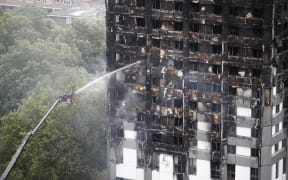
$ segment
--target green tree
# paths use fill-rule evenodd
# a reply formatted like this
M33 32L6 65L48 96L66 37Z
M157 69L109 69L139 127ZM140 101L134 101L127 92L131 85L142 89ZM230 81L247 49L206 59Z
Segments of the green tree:
M11 179L95 179L99 176L103 176L102 171L106 169L105 160L106 155L105 145L106 141L105 134L105 90L102 89L91 98L91 95L87 96L76 97L75 101L72 105L60 104L58 106L47 120L47 123L42 127L41 131L34 136L30 141L24 152L20 157L15 167L9 177ZM9 113L2 118L3 122L1 129L2 135L0 138L0 155L1 153L0 162L2 164L7 165L20 142L27 132L32 129L49 108L46 104L51 104L51 97L52 91L50 91L30 97L22 102L17 111ZM1 169L4 170L4 165Z
M59 38L64 42L73 46L77 47L81 53L81 56L84 62L83 66L91 73L95 73L95 69L98 70L99 63L104 62L105 42L105 20L97 20L83 19L81 20L76 20L68 27L64 33L61 33Z
M34 6L25 6L23 7L19 7L12 11L5 11L1 17L0 15L0 53L3 53L7 52L9 47L15 44L16 40L25 39L31 42L35 42L38 38L45 39L50 36L49 35L52 30L57 27L55 23L46 17L45 9L37 8Z
M104 21L90 22L86 21L74 21L71 26L63 28L58 26L45 16L45 11L32 6L26 6L10 11L1 11L0 22L0 133L0 173L2 173L25 134L35 126L56 98L64 92L73 90L95 77L95 73L100 73L104 71L105 28ZM87 92L76 96L75 102L71 105L60 104L51 115L39 133L31 139L8 179L105 179L106 158L105 115L105 89L99 88L92 92ZM97 85L98 88L105 85Z

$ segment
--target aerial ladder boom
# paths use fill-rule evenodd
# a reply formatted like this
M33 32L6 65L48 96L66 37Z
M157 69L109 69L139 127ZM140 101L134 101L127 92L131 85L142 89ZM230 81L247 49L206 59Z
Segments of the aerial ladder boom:
M22 142L16 151L9 163L2 175L1 174L0 180L5 180L8 176L16 162L18 158L22 152L25 146L29 141L30 138L38 131L49 115L56 107L60 102L69 103L73 102L72 101L73 93L69 93L69 94L64 95L57 99L47 112L39 122L35 128L27 133L23 139Z

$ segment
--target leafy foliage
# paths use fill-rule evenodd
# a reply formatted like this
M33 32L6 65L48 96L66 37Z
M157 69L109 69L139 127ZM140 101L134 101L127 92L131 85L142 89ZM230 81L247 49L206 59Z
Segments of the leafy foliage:
M62 93L75 89L88 80L95 77L95 73L101 73L105 70L103 60L105 45L105 37L104 20L96 22L82 20L75 21L68 27L59 27L54 22L47 18L43 10L35 7L28 6L9 11L1 12L0 21L0 125L0 174L4 170L22 139L29 130L33 129L40 119L46 113L50 106ZM49 117L47 122L42 128L40 132L33 136L9 177L11 179L105 179L106 158L105 115L105 90L104 85L99 85L98 88L86 94L80 94L72 105L60 104Z

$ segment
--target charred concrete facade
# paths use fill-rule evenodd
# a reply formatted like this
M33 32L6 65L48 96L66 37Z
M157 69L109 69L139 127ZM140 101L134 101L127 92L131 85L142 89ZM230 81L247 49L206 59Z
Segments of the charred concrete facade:
M118 74L110 79L108 91L109 136L108 143L108 162L110 179L164 180L195 180L218 179L239 180L248 179L255 180L286 179L287 143L287 77L288 61L287 57L288 37L288 0L118 0L107 0L107 64L110 71L140 60L142 64Z

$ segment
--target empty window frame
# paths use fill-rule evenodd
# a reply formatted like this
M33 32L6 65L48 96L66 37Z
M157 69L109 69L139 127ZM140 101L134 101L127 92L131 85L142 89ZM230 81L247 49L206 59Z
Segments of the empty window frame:
M182 89L183 87L183 80L179 79L174 79L173 82L174 88L177 89Z
M160 29L161 27L161 21L159 20L152 20L152 28L155 29Z
M228 105L227 108L228 114L233 115L235 115L235 109L234 105Z
M258 157L258 152L259 150L255 148L251 148L251 156L254 157Z
M198 88L198 86L197 81L188 81L188 83L187 88L191 90L197 90Z
M259 129L254 127L252 128L251 129L251 137L258 138L259 136Z
M239 34L239 27L233 26L229 26L228 31L229 35L234 35L238 36Z
M183 22L174 21L174 30L177 31L182 31L183 29Z
M261 69L252 69L252 76L258 78L261 76Z
M275 174L275 178L278 179L279 175L279 162L276 162L276 166L275 169L276 169L275 172L276 170Z
M145 0L136 0L136 6L139 7L145 7Z
M250 171L250 180L258 180L258 168L251 168Z
M175 61L174 62L174 68L178 70L181 70L183 67L183 61L179 60Z
M237 88L235 87L230 86L228 90L228 94L231 95L236 95L237 93Z
M213 27L213 34L220 35L218 34L222 34L222 27L223 29L222 25L216 24L214 24Z
M282 147L285 148L287 143L286 144L286 139L283 139L282 142Z
M216 74L220 74L221 72L221 66L219 65L213 65L212 68L212 73Z
M160 39L152 39L152 47L156 48L160 48Z
M216 141L212 141L212 151L220 151L221 147L221 143Z
M253 11L252 15L253 13L253 17L258 18L263 18L263 13L264 15L263 10L263 8L254 8Z
M255 37L262 38L263 36L263 28L253 28L253 37Z
M144 151L141 151L137 150L137 167L143 167L145 164L145 160Z
M191 5L191 9L193 13L196 12L200 12L200 8L199 3L193 3L192 1Z
M283 158L283 165L282 174L286 174L286 158L287 157ZM285 145L284 147L286 147Z
M174 107L180 108L181 106L182 108L183 103L183 99L174 99Z
M140 46L145 46L146 44L146 38L144 37L137 37L137 45Z
M275 133L279 133L280 129L279 124L280 123L275 124ZM277 107L277 106L276 105L276 107Z
M175 2L175 11L183 11L183 2Z
M213 84L213 90L212 88L213 92L220 93L221 93L221 84Z
M199 63L197 62L192 62L190 61L188 65L189 70L192 71L199 71Z
M219 124L212 123L211 130L214 132L220 132L221 128L221 125Z
M212 89L212 87L210 83L205 83L205 92L206 92L210 93Z
M199 46L197 42L190 42L190 51L193 52L198 52L199 50Z
M189 175L196 175L197 165L196 160L197 162L196 158L189 158L189 162L188 160L189 164L188 167L189 169L188 168Z
M190 23L190 30L193 32L197 32L198 34L199 30L199 24L197 23Z
M177 118L177 116L174 120L174 126L180 127L180 125L181 127L183 123L183 119L181 118Z
M222 46L220 45L212 45L212 49L214 54L222 55L220 54L222 54Z
M141 27L145 27L145 18L141 18L139 17L137 18L136 19L136 26Z
M233 164L227 164L227 179L230 180L234 180L235 178L235 165Z
M229 67L228 68L228 75L235 75L233 76L238 75L239 69L238 67L231 66Z
M211 162L211 177L213 178L217 178L217 180L220 176L220 167L219 162Z
M277 143L274 145L274 149L276 153L279 149L279 143Z
M176 145L183 145L183 137L181 136L173 136L175 146Z
M231 154L235 154L236 152L236 146L234 145L227 145L227 152Z
M121 137L120 138L124 137L124 131L123 127L118 127L117 130L117 137Z
M162 139L162 135L157 133L153 133L152 136L152 142L159 142L160 143Z
M174 42L175 48L175 50L183 50L183 41L176 41Z
M263 57L263 53L262 49L255 49L251 50L253 51L253 57L256 58L262 58Z
M213 13L219 15L222 13L222 5L214 5L213 8Z
M115 4L118 5L123 5L123 0L115 0Z
M219 113L221 112L221 104L212 103L212 112Z
M191 110L197 110L197 101L189 101L188 103Z
M152 8L155 9L160 9L160 0L152 0Z
M228 47L228 52L230 56L238 56L240 51L240 48L239 47L229 46Z
M241 11L240 7L233 6L235 7L230 7L230 14L234 16L240 16L241 15Z

